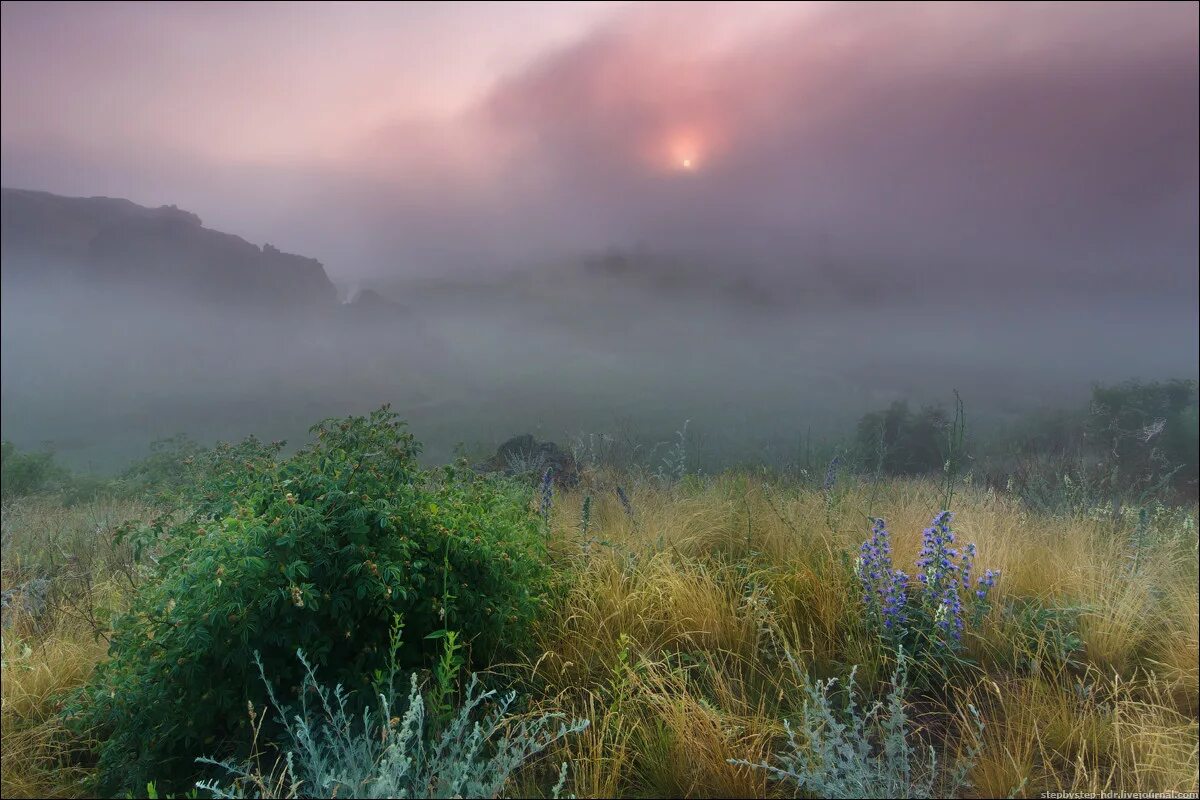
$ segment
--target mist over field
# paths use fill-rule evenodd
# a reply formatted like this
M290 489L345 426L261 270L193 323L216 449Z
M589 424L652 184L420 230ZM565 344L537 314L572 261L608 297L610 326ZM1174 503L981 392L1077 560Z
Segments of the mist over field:
M48 442L61 457L78 466L115 467L141 453L150 441L183 432L199 440L238 439L247 434L301 441L312 420L391 402L427 444L431 459L445 459L459 441L479 450L523 431L559 442L579 433L622 433L650 443L667 440L689 418L715 465L741 459L785 463L806 434L827 440L846 435L860 415L900 399L948 404L952 388L960 390L975 419L1002 421L1033 410L1081 405L1092 382L1195 375L1195 308L1179 302L1038 300L1018 308L995 308L981 302L948 304L917 298L905 303L777 303L621 283L581 271L496 285L415 283L396 293L404 307L365 319L342 307L298 313L288 308L215 307L141 292L3 292L3 422L5 436L30 449Z

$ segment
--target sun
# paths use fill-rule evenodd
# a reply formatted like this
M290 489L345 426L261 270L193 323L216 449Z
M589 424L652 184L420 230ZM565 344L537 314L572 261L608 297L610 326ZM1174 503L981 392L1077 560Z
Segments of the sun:
M707 171L714 162L711 142L695 125L663 131L655 131L642 142L640 154L648 165L656 172L680 175L692 175Z

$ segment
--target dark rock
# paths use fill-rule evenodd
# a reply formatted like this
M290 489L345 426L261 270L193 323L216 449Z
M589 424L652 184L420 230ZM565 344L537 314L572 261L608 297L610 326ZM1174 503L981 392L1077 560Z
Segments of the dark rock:
M11 626L16 616L25 615L37 620L47 611L47 601L50 585L49 580L44 578L34 578L17 587L3 591L0 595L0 625L6 629Z
M511 438L500 445L495 455L481 466L485 471L498 472L511 476L541 477L546 469L550 469L553 483L560 488L572 488L579 483L579 470L574 456L552 442L538 442L530 433Z

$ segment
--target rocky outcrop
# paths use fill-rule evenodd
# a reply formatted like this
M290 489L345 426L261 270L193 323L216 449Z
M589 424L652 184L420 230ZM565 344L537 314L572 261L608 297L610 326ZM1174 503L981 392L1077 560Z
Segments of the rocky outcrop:
M0 594L0 627L9 628L17 617L24 615L36 621L46 612L50 585L49 579L44 578L34 578L16 587L5 590Z
M577 463L573 455L551 442L539 442L529 433L512 438L501 444L494 456L480 466L486 472L500 472L512 476L541 477L549 468L554 483L561 488L572 488L579 483L579 472Z
M0 229L5 286L26 283L55 282L115 288L135 287L140 291L159 290L195 300L232 304L243 303L334 307L337 302L336 291L318 260L285 253L269 245L258 247L242 238L203 227L199 216L172 206L147 208L122 199L100 197L74 198L27 190L3 189Z
M386 298L378 292L372 289L365 289L360 291L348 302L344 304L344 308L356 319L391 321L403 315L407 311L402 305Z

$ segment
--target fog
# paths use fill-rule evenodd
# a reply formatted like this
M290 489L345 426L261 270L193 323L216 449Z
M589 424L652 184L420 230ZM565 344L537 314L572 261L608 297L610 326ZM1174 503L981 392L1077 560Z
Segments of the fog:
M320 260L344 300L372 288L388 301L380 310L296 303L280 296L243 303L206 299L139 279L138 266L117 281L83 280L93 257L55 253L53 231L20 250L4 242L2 436L26 447L48 443L69 462L113 469L155 439L184 431L203 441L251 434L300 442L309 423L391 402L439 461L460 443L477 452L522 431L557 440L582 432L627 430L648 443L667 439L688 419L715 462L782 459L803 435L846 436L860 415L897 399L947 402L956 388L980 425L1050 406L1083 404L1091 382L1196 376L1200 84L1196 4L928 5L694 5L470 7L470 12L288 6L271 15L237 6L3 6L3 186L186 208L210 228ZM6 239L32 230L6 220Z
M366 320L349 314L215 308L157 296L90 293L3 293L3 435L27 447L48 445L69 463L108 471L143 453L149 441L184 432L203 442L250 435L301 443L308 425L326 416L364 412L387 401L408 420L434 462L449 459L460 442L475 455L522 431L563 442L585 433L620 434L649 446L666 440L690 418L696 458L713 468L739 461L784 463L806 437L831 442L849 436L859 415L899 399L947 404L957 388L968 404L974 431L1040 409L1082 405L1091 381L1196 375L1195 315L1180 307L1083 304L1010 308L922 303L884 308L849 305L799 310L707 295L663 295L661 289L619 287L580 270L576 283L531 281L525 286L413 285L405 294L411 304L394 316Z

